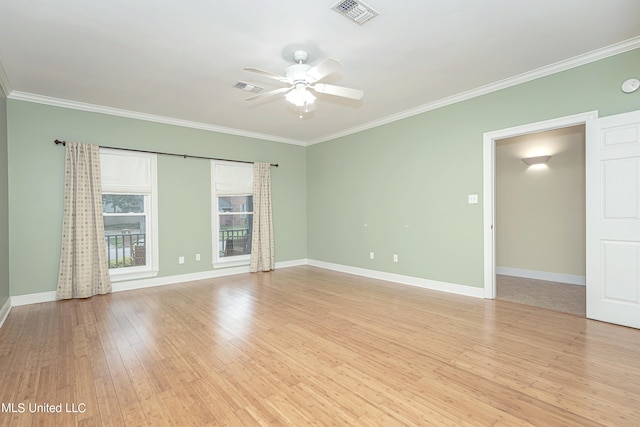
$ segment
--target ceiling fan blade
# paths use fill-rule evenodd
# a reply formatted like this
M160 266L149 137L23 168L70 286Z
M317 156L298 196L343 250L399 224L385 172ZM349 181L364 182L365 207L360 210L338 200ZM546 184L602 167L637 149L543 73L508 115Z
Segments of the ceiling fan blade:
M247 101L270 97L281 93L290 91L293 87L284 87L286 88L281 88L269 91L247 98L246 99Z
M247 71L261 75L261 76L269 78L283 82L287 82L287 80L285 76L280 75L256 68L252 67L245 67L244 70Z
M333 73L339 69L343 65L337 60L332 58L328 58L319 64L309 69L305 74L313 81L311 82L316 82Z
M318 83L311 87L315 92L326 94L358 100L362 98L365 93L361 90L338 86L326 84Z

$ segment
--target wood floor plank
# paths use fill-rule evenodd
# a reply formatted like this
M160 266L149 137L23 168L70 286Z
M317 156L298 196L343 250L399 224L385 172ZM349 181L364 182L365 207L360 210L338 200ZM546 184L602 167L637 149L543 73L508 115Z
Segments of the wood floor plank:
M634 425L640 417L640 331L510 302L484 300L437 292L305 266L254 274L245 274L117 293L91 298L14 307L0 330L0 401L5 405L0 417L0 426L35 425L92 426L107 425L160 426L164 425L259 426L349 425L528 426L534 425L605 426ZM55 413L10 412L8 403L82 405L83 411Z
M122 415L123 407L119 401L111 377L101 377L95 379L96 397L98 404L99 415L103 425L112 426L121 426L125 424Z
M164 426L171 425L171 417L166 408L157 396L153 396L153 397L139 401L141 410L144 415L146 422L137 425Z
M580 426L591 426L597 424L586 418L557 406L534 401L534 399L528 398L525 390L516 390L479 376L447 365L437 371L445 381L447 389L452 390L465 397L457 399L458 404L462 406L462 402L466 402L467 413L473 413L475 420L479 413L471 408L485 407L484 413L490 418L481 424L492 422L493 412L488 408L496 408L508 413L512 413L523 421L534 424L540 422L549 425Z
M62 412L51 415L46 419L55 419L55 425L66 426L71 426L83 424L86 425L85 420L97 420L100 426L100 417L99 408L96 401L94 402L86 402L85 412L81 419L75 414L67 412ZM73 402L85 403L83 400L78 400L76 396L76 391L81 393L80 388L91 387L95 387L93 383L89 384L84 384L78 389L73 386L62 386L58 385L56 389L56 401L51 403ZM43 403L34 400L30 403ZM82 399L84 399L85 395L82 395Z

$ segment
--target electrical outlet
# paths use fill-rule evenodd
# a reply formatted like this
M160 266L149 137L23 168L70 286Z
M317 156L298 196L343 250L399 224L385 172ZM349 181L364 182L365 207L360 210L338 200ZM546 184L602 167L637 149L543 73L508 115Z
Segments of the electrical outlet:
M395 254L393 256L393 262L398 262L398 256L399 255Z
M476 194L470 194L472 195L468 195L468 203L471 204L477 204L478 202L478 195Z
M180 256L178 259L178 263L180 264L184 264L185 263L185 259L184 256Z
M374 252L370 252L369 257L372 261L374 258Z

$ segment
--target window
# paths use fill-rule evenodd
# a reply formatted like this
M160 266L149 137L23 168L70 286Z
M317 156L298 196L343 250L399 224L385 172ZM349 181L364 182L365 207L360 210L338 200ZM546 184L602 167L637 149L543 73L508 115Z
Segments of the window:
M248 164L212 161L212 210L215 214L212 219L214 236L213 261L214 266L227 266L248 264L250 260L253 217L253 165Z
M111 277L114 281L156 276L158 271L157 193L156 154L130 152L119 150L101 149L102 206L107 257Z

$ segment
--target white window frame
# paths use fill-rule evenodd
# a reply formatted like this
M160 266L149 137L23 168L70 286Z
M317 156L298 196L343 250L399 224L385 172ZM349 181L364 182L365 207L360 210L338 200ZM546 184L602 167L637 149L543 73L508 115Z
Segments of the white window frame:
M218 195L216 191L216 167L219 165L230 165L238 167L245 167L253 170L253 164L248 164L215 160L211 160L211 167L212 217L211 215L212 225L212 264L214 268L223 268L250 265L251 254L225 257L220 257L219 252L219 238L220 228ZM223 197L230 196L253 196L253 188L250 192L240 192L237 194L224 194Z
M144 153L122 150L101 148L99 153L113 156L134 157L149 159L150 169L150 185L139 185L135 183L118 185L102 182L102 194L143 195L146 219L145 242L145 251L146 261L145 265L109 269L111 280L115 282L136 279L155 277L159 271L158 221L157 173L157 155L153 153ZM101 161L101 169L109 165ZM141 214L133 214L139 216Z

